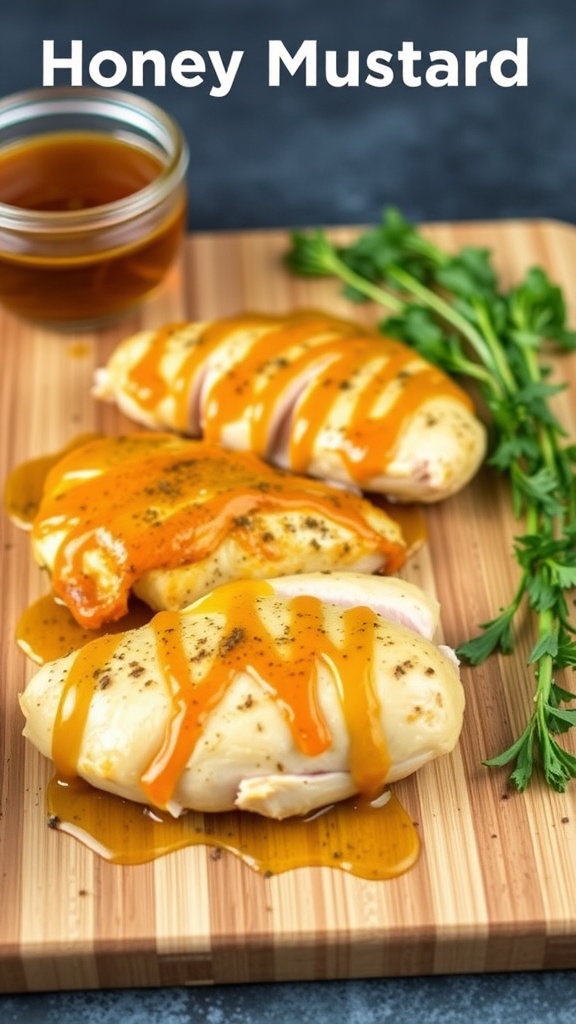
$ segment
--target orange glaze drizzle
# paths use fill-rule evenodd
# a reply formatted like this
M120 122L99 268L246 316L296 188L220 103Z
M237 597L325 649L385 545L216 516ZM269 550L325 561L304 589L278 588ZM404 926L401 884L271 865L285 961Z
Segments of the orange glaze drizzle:
M104 438L68 455L49 475L42 504L33 524L33 537L40 541L54 533L66 532L55 557L52 576L53 590L70 608L79 624L95 629L126 614L130 588L146 571L192 563L210 555L226 537L232 536L247 549L260 549L267 560L274 561L274 547L245 521L255 510L308 511L349 528L383 554L387 572L395 572L404 561L405 546L383 536L369 525L363 513L362 501L353 495L327 487L321 481L298 479L264 464L249 452L230 454L216 445L158 434L137 434L122 438ZM102 585L100 573L85 574L85 559L95 554L106 563L106 579Z
M219 702L235 674L248 670L273 687L274 695L290 727L295 744L308 757L318 756L331 746L331 733L320 708L317 691L318 660L329 666L339 689L350 741L349 769L360 792L375 793L383 786L391 764L382 728L380 706L374 684L372 657L377 616L365 607L350 608L343 612L345 638L341 647L333 642L325 629L320 599L303 595L290 599L291 623L279 642L269 633L259 613L258 598L274 593L271 585L263 581L246 581L239 585L229 583L196 602L192 614L225 615L225 635L217 656L202 681L193 680L179 633L187 613L164 613L152 619L162 671L172 693L173 710L164 745L142 776L143 789L156 806L166 806L202 732L208 714Z
M259 332L276 323L278 318L247 314L239 317L222 319L208 325L197 338L186 342L187 350L174 382L167 382L162 371L162 361L170 345L170 339L186 328L186 324L181 322L167 325L156 331L143 354L132 368L125 384L128 395L145 411L153 413L161 400L170 392L175 402L175 429L184 434L189 433L189 399L192 382L207 358L232 332L249 329Z
M181 323L171 323L157 330L139 361L134 367L129 381L126 386L127 392L138 404L144 410L153 410L160 401L165 397L166 385L161 370L161 361L166 347L172 335L185 325Z
M204 435L209 439L218 441L225 425L249 417L251 438L250 449L263 456L274 446L274 432L271 427L283 394L295 377L306 370L309 365L341 351L344 339L359 331L354 325L345 325L328 316L299 314L279 321L277 325L257 336L241 360L233 365L212 384L206 406Z
M213 384L201 415L204 437L218 441L225 427L243 417L250 422L251 449L264 456L275 441L270 427L282 396L291 383L325 354L331 365L303 393L291 431L290 468L304 473L311 462L315 441L342 389L349 388L357 370L372 360L385 361L372 379L357 390L351 413L337 449L351 477L361 483L385 471L407 418L425 401L436 396L449 397L472 410L470 399L447 375L418 357L408 346L329 315L299 311L287 317L243 316L217 321L207 327L185 357L173 381L163 378L160 367L171 328L161 329L132 369L125 387L142 408L152 413L160 400L170 393L176 403L174 428L184 433L190 429L190 397L195 379L208 356L235 333L252 328L255 336L241 358ZM401 375L402 387L386 412L371 418L369 413L383 392ZM408 370L411 361L420 365ZM296 348L283 360L291 346Z
M259 602L274 595L272 586L264 581L247 581L225 585L194 604L188 612L161 612L151 620L160 671L171 695L172 708L167 725L164 743L141 775L141 788L155 806L166 807L203 731L206 720L238 673L247 671L266 682L290 727L296 746L312 759L331 747L331 734L320 707L317 691L317 667L319 660L329 667L338 689L349 736L349 769L360 793L373 794L381 789L389 772L390 762L372 664L378 618L369 608L357 607L343 610L344 635L341 647L332 640L324 624L322 601L312 596L297 596L286 602L290 615L290 625L277 639L269 631L261 616ZM93 694L119 644L119 636L103 636L80 650L65 681L54 728L53 757L59 775L67 780L77 773L79 752ZM181 635L188 615L224 616L224 631L215 656L206 668L202 658L198 667L187 652Z
M164 677L172 693L173 713L164 748L156 757L143 776L143 788L157 806L166 806L174 787L203 731L203 724L211 709L217 705L234 675L248 668L260 677L270 681L291 728L295 741L303 753L313 757L330 746L330 735L317 704L313 644L308 643L300 618L306 615L305 603L314 599L295 599L292 605L293 619L290 633L293 649L297 635L298 652L286 657L285 648L277 645L258 614L257 599L260 595L273 593L271 585L260 581L244 581L241 591L235 583L222 587L194 604L194 614L223 614L225 618L225 639L209 672L200 682L192 681L180 633L183 617L177 613L162 613L152 620L158 655ZM312 621L318 636L321 628L320 613L318 609Z
M290 386L297 377L301 376L300 394L294 394L295 405L286 408L290 423L290 442L288 452L288 460L291 469L295 471L294 453L296 448L294 434L302 426L299 411L303 395L312 393L314 397L312 404L315 409L315 420L307 425L316 433L318 425L324 420L321 411L325 405L327 412L335 397L327 389L334 366L340 367L345 354L352 373L358 367L355 359L349 357L355 350L356 337L351 334L345 340L340 333L337 337L319 339L313 338L293 360L283 362L279 356L274 377L268 380L264 391L254 399L254 404L251 410L251 447L261 453L271 450L279 431L285 424L279 424L274 431L272 425L275 414L281 403L283 393L298 390ZM302 464L302 471L306 471L311 461L309 457Z
M63 780L70 780L77 776L79 759L87 717L89 713L93 695L99 684L98 680L102 678L102 670L117 649L121 639L121 634L110 634L99 637L79 650L68 673L60 698L55 719L52 742L52 759L59 777Z
M354 386L353 378L359 367L372 361L385 359L367 382L359 388L346 416L346 423L340 427L340 444L335 446L351 477L361 484L382 473L392 459L404 425L410 417L423 403L439 396L452 398L471 410L473 404L455 383L437 368L424 362L409 348L393 340L374 336L349 340L341 346L341 355L330 367L329 375L308 390L299 403L290 436L289 463L294 472L302 472L312 461L318 433L328 420L331 410L343 391ZM371 412L383 393L396 382L400 383L399 391L385 411L372 416Z
M353 407L347 412L345 433L341 432L341 443L337 450L355 477L362 460L367 454L359 436L353 439L358 451L351 455L350 434L358 422L364 426L374 403L385 389L404 371L406 366L417 358L411 350L393 341L371 337L357 337L349 340L344 348L341 342L336 344L336 357L326 373L307 389L298 403L290 437L289 462L292 468L308 466L312 460L314 447L319 428L327 422L332 408L343 393L355 386L354 377L364 365L371 363L374 370L358 391ZM395 437L386 432L380 419L378 423L379 436L375 454L379 469L386 461ZM403 404L402 417L412 412L411 407Z

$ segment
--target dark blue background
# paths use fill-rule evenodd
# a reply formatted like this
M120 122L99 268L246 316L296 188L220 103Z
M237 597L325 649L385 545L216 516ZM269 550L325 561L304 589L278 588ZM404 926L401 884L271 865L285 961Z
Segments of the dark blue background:
M575 220L574 178L576 170L576 9L573 0L377 0L177 0L50 0L2 0L0 19L0 94L42 84L42 39L55 39L58 54L67 54L71 38L83 39L86 62L100 49L114 49L129 59L132 50L157 48L170 60L181 49L220 50L227 60L233 48L246 51L232 90L225 98L210 97L206 86L189 89L171 83L162 88L149 84L141 91L167 108L181 122L190 146L190 226L202 230L302 224L366 222L378 218L383 206L393 202L416 220L539 217ZM410 88L397 81L389 88L331 88L325 84L306 89L302 73L273 89L267 83L267 40L279 37L293 52L306 37L318 40L319 51L358 49L363 59L371 49L397 50L406 39L424 52L445 48L461 56L466 49L515 49L517 37L529 38L529 82L526 88L498 88L482 68L478 87Z

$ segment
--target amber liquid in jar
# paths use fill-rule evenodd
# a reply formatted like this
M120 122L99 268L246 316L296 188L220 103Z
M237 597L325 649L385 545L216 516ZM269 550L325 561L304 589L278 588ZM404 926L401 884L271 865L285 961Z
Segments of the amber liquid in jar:
M177 251L185 226L186 200L182 185L171 201L124 223L120 237L103 244L104 234L97 238L95 229L75 231L71 253L63 253L62 242L50 252L50 226L47 222L39 248L29 239L21 251L12 251L0 239L0 302L25 318L47 322L68 323L104 320L132 307L159 284ZM41 135L0 151L0 202L19 209L43 213L76 213L114 203L135 194L156 180L165 166L158 155L131 142L99 132L69 132Z

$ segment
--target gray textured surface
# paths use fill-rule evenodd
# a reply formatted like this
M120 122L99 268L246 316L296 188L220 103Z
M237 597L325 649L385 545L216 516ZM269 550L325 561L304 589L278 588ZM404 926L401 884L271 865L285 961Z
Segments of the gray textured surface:
M417 1024L533 1024L573 1024L576 1019L576 978L568 972L559 973L474 976L252 986L233 986L214 989L181 989L47 995L0 998L0 1018L4 1024L133 1024L295 1024Z
M42 39L54 38L62 55L72 38L83 39L87 57L102 49L114 49L128 57L133 49L160 48L169 58L182 49L246 50L232 93L222 99L208 97L207 90L146 86L144 93L170 110L180 121L190 144L190 227L205 230L374 220L385 203L395 203L417 220L538 217L576 221L576 75L574 71L576 16L573 0L439 0L353 0L166 0L152 5L141 0L2 0L0 15L0 95L41 84ZM0 997L0 1020L5 1024L140 1024L146 1022L168 1024L281 1024L285 1021L360 1024L431 1022L573 1024L576 1019L576 976L565 972L529 975L381 980L308 984ZM278 37L294 50L304 38L318 39L320 49L397 50L405 38L426 52L435 48L497 50L514 46L518 36L529 37L529 87L501 89L488 81L473 89L411 89L398 84L386 89L306 89L299 77L272 91L266 83L266 40Z

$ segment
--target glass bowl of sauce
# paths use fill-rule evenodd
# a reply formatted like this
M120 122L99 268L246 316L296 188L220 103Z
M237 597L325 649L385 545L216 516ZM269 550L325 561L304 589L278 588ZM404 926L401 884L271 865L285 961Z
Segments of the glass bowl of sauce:
M134 308L160 284L178 252L185 228L187 208L186 177L189 156L186 142L175 120L160 108L144 98L118 90L74 87L34 90L9 96L0 102L0 304L17 315L57 330L89 330L107 324Z

